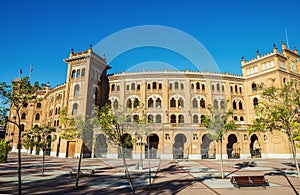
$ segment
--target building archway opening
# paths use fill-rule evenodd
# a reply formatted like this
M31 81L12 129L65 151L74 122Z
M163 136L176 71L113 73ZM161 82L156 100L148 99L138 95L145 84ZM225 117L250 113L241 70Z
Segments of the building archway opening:
M236 159L240 158L240 149L237 144L238 141L236 135L232 134L231 133L228 137L227 151L228 159Z
M184 146L187 140L185 135L180 133L175 136L175 143L173 145L173 159L183 159L184 157Z
M121 146L123 149L123 153L124 151L125 158L132 158L132 149L133 151L132 136L130 134L126 133L122 135L121 140ZM119 147L118 154L118 158L122 158L122 155L121 150Z
M101 133L102 134L97 135L95 142L94 149L94 157L97 158L102 158L106 157L107 153L107 150L108 146L107 141L105 135Z
M250 150L251 158L261 158L261 148L260 144L258 140L258 138L256 134L253 134L250 139L251 143L250 144Z
M158 146L159 142L159 137L155 134L149 134L151 135L147 136L147 144L145 146L145 158L149 158L152 159L158 158L157 155Z
M50 156L51 152L52 137L53 136L49 135L47 137L47 145L45 151L45 155Z
M210 136L212 136L209 133L208 134L204 134L202 137L202 143L200 149L201 147L201 158L204 159L215 159L216 157L216 151L215 147L213 143L213 141Z

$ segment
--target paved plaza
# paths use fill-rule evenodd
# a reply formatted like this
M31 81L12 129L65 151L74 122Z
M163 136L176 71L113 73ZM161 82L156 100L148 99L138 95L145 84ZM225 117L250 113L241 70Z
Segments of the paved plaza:
M300 191L300 183L296 175L295 167L291 159L252 159L224 160L225 179L220 179L220 164L219 160L169 160L151 159L149 163L148 159L143 161L143 168L137 166L139 160L133 159L127 159L127 163L136 192L136 194L194 194L241 194L245 195L250 194L298 194ZM90 177L86 176L80 178L79 184L79 188L75 189L75 177L71 177L69 173L72 168L76 168L78 163L78 159L66 159L54 157L46 157L45 170L44 176L41 175L42 161L42 156L30 155L22 153L22 179L23 183L22 190L23 194L130 194L130 188L124 172L122 159L83 159L82 164L82 169L87 170L94 170L95 173ZM8 163L0 163L0 194L17 194L18 190L17 175L17 153L10 153ZM260 187L247 187L235 188L230 182L231 176L265 175L270 184L266 188ZM149 189L149 164L151 172L151 189Z

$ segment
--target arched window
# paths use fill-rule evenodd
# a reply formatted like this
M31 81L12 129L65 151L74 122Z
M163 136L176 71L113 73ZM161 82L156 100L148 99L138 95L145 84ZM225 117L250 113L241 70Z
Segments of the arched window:
M252 91L256 91L257 90L257 86L254 82L252 85Z
M181 87L179 88L184 89L184 84L182 82L180 85Z
M149 82L148 84L147 87L148 85L148 90L152 89L151 88L151 84Z
M244 121L244 119L242 115L240 118L240 121Z
M196 89L200 89L200 83L198 81L196 84Z
M239 92L242 93L242 87L239 87Z
M192 83L191 85L191 89L194 89L194 84Z
M233 86L230 86L230 91L233 92Z
M205 101L202 97L200 101L200 106L201 108L205 108Z
M73 103L72 115L76 115L78 112L78 105L76 102L74 105Z
M24 108L28 106L28 103L26 102L24 102L22 106L24 107Z
M159 115L156 115L156 123L161 123L161 115L157 114Z
M115 99L113 103L113 109L116 109L114 110L118 109L118 100Z
M148 123L153 123L154 122L153 118L154 118L152 114L148 115Z
M152 98L151 97L148 101L148 107L154 107L154 102Z
M217 109L218 109L218 100L216 98L214 101L214 108Z
M159 90L163 89L162 88L162 83L159 83Z
M57 126L59 126L59 120L57 120Z
M238 117L236 116L234 116L234 121L238 121Z
M198 115L193 115L193 123L198 123L199 122L198 119Z
M239 105L239 110L242 110L243 108L242 102L240 100Z
M154 82L152 84L152 89L157 89L157 84L158 83Z
M221 109L225 109L225 100L223 98L221 101Z
M236 84L235 87L235 92L238 92L238 88Z
M112 84L111 87L111 91L115 91L115 84Z
M139 121L139 115L134 115L133 118L134 122L138 123Z
M127 115L126 118L126 122L131 122L132 116L131 115Z
M220 85L221 84L217 83L217 91L220 91Z
M126 108L132 108L132 100L130 99L128 99L126 104Z
M135 90L135 83L131 83L131 90Z
M127 91L128 89L129 91L130 87L127 83L126 88Z
M175 89L178 89L179 87L179 86L178 82L175 82L174 86L175 84Z
M225 90L225 86L223 84L222 86L222 92L226 91Z
M160 98L157 98L155 103L155 107L160 108L161 106L161 102Z
M178 122L180 123L184 123L184 115L180 114L178 117Z
M179 108L184 107L184 102L182 98L179 98L178 102L178 106Z
M94 100L97 100L98 94L98 90L97 86L94 90L94 97L93 95Z
M80 78L80 69L78 69L76 75L77 78Z
M77 71L73 70L71 76L71 78L76 78L76 72Z
M80 89L79 85L76 85L74 88L74 96L78 96L79 94L79 89Z
M172 83L169 83L169 89L172 90Z
M41 103L37 103L37 108L41 108Z
M201 121L199 122L203 123L205 118L205 115L201 115L200 119L201 117Z
M256 98L253 99L253 104L255 110L258 106L258 99Z
M49 114L49 116L52 116L53 110L54 109L50 109Z
M24 131L25 127L25 125L23 124L21 124L20 129L22 131Z
M170 123L176 123L176 115L172 114L174 115L171 115L171 119Z
M174 96L170 101L170 107L176 107L176 102Z
M203 92L205 89L205 84L203 82L202 87Z
M117 85L117 91L120 91L120 87L121 86Z
M214 85L212 83L212 90L214 90Z
M26 115L27 114L23 113L22 112L21 119L26 119Z
M55 119L54 123L54 127L56 127L56 123L57 121Z
M85 77L85 68L82 68L81 73L81 77Z
M140 90L140 84L137 84L137 90Z
M237 109L236 101L234 99L233 104L233 109Z
M197 108L198 106L198 102L196 98L194 98L193 101L193 108Z
M133 106L134 108L138 108L139 107L139 103L140 103L138 99L136 97L134 100L134 105Z

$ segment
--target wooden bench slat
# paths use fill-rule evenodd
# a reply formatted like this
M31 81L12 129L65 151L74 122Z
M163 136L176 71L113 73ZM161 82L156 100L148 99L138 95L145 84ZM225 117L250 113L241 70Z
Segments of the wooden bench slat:
M266 180L264 176L232 176L232 177L230 181L235 185L233 186L240 188L238 187L243 187L262 186L264 187L268 185L268 181Z

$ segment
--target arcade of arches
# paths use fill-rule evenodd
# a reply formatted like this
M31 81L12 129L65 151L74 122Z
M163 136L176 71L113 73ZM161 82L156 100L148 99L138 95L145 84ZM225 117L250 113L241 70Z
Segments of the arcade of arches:
M127 133L123 134L122 143L126 157L127 158L132 158L139 159L141 151L143 158L158 158L165 159L163 158L183 159L187 158L192 159L220 159L220 143L213 140L211 131L201 132L201 133L193 131L180 132L172 133L172 131L157 131L159 132L154 132L147 136L143 134L142 141L140 136L134 135ZM275 135L269 134L253 134L249 135L246 130L237 132L226 133L223 138L223 149L222 151L224 159L237 159L270 157L270 153L276 154L276 151L271 148L277 148L278 143L286 145L288 147L289 142L283 142L277 132ZM108 142L106 136L102 133L95 136L93 152L93 158L120 158L122 157L119 149Z

